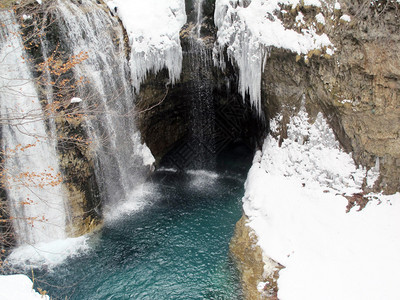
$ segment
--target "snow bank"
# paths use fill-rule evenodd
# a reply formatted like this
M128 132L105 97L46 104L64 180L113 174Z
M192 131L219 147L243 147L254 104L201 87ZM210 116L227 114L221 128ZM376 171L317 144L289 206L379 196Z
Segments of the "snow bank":
M399 299L398 278L400 278L400 206L400 195L385 196L377 195L361 212L354 208L346 214L347 199L341 195L360 192L360 186L366 171L356 168L350 156L340 150L332 131L320 114L313 125L308 124L308 115L303 109L298 116L292 118L288 128L288 137L279 148L277 139L270 136L265 140L263 150L256 154L246 182L246 192L243 200L244 210L249 219L249 226L253 228L258 238L258 242L265 255L282 264L286 268L280 271L278 298L282 300L295 299ZM276 126L276 122L272 122L272 130Z
M280 20L274 15L274 11L280 11L280 4L294 5L293 7L299 4L300 0L252 0L250 4L246 7L238 4L243 1L221 0L216 0L215 9L215 23L218 29L217 36L217 41L218 45L215 50L220 59L223 59L222 51L227 48L228 57L238 65L239 71L239 91L243 97L248 93L253 106L260 112L261 86L261 77L266 57L266 49L272 46L287 49L299 54L307 54L310 50L317 49L321 49L332 45L326 34L318 35L315 28L303 29L301 33L291 30L286 29ZM321 6L320 0L308 0L303 4L313 6ZM215 63L219 63L223 67L225 63L217 58Z
M50 300L49 296L43 296L36 292L33 288L33 284L31 280L26 276L21 274L16 274L18 275L0 276L0 299L5 300L16 300L20 299L27 300Z
M150 71L156 73L165 67L168 69L171 82L174 83L180 76L182 65L182 50L180 44L179 33L181 28L186 22L185 4L183 0L115 0L106 2L111 10L119 16L127 32L131 49L130 64L133 81L133 85L136 91L139 91L140 85Z

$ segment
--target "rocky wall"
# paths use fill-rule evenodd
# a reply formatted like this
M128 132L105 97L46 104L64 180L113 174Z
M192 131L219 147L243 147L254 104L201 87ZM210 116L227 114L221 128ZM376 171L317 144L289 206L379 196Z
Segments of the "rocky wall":
M277 295L278 289L277 285L278 273L283 267L267 257L263 256L261 248L257 244L257 237L250 227L247 225L248 219L244 214L236 225L234 235L230 243L230 251L233 255L236 261L241 277L242 286L245 298L250 300L263 299L267 299L272 300L277 299Z
M320 51L311 52L303 59L283 49L271 49L263 76L263 105L269 119L279 112L284 113L283 123L287 122L292 112L298 110L304 95L307 109L311 116L315 116L318 111L323 111L345 151L352 152L356 163L367 168L372 168L379 162L380 176L372 189L365 188L366 192L373 191L383 191L390 194L400 191L400 124L399 120L400 110L400 61L399 57L400 39L400 25L397 20L400 14L399 5L392 1L386 1L385 8L366 6L364 2L341 1L341 10L326 7L333 1L327 1L326 5L320 8L299 6L283 18L289 28L293 28L293 22L289 21L301 11L307 23L303 27L309 26L317 13L324 13L326 25L318 24L318 33L326 33L335 46L335 52L332 56L322 55ZM350 22L341 20L342 15L350 16Z

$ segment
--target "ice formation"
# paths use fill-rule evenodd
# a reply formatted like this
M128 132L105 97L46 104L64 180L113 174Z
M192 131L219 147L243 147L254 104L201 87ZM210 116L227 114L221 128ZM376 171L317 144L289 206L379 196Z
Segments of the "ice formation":
M107 3L110 9L118 14L127 32L131 49L130 61L132 82L136 92L140 90L140 85L146 77L149 72L156 73L162 69L167 68L169 72L169 77L172 84L179 78L182 66L182 51L180 43L179 34L181 28L186 22L185 4L183 0L114 0Z
M286 29L280 20L274 15L274 11L280 10L280 4L292 5L293 7L299 4L299 0L252 0L248 6L243 6L243 1L239 0L232 1L228 0L216 0L215 13L214 19L218 29L217 38L217 42L215 50L216 56L215 62L223 67L224 65L222 52L226 49L229 59L233 62L237 64L239 71L239 91L243 97L248 94L253 107L260 113L261 87L261 78L269 47L285 48L299 54L306 54L311 50L331 46L331 42L326 34L318 35L314 28L303 29L301 33L291 30ZM320 0L308 0L306 5L321 6Z

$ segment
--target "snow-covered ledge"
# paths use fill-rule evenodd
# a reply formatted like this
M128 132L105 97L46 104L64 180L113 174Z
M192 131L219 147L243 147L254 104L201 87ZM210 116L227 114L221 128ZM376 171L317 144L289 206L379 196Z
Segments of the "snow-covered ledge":
M50 300L49 296L40 294L36 292L33 288L33 283L28 276L20 274L15 275L0 275L0 299L5 300L14 300L18 299L29 300Z
M291 118L287 132L287 137L279 147L278 125L281 120L279 116L271 122L271 130L276 138L271 135L266 138L262 151L257 152L247 178L245 195L243 199L244 212L249 220L247 224L256 234L257 245L262 249L263 257L270 258L283 266L278 278L278 299L399 299L398 279L400 275L400 195L364 195L361 188L363 181L372 186L378 174L379 162L374 170L367 171L356 167L350 155L343 152L323 116L319 114L314 124L310 124L306 110L302 108L297 115ZM370 200L360 212L356 207L350 209L348 202ZM268 283L258 282L259 293L268 290ZM268 273L269 263L265 268L264 273Z
M140 91L140 85L146 78L149 73L157 73L164 68L168 70L171 83L173 84L179 79L182 67L182 49L180 43L179 33L182 27L186 22L185 2L182 0L171 0L167 1L153 0L106 0L106 2L112 12L120 17L128 35L131 52L129 61L131 69L132 83L136 92Z
M226 66L224 51L225 50L230 61L237 65L239 76L239 93L244 97L248 93L252 106L261 114L261 79L267 58L268 48L275 47L289 50L307 59L307 53L317 49L330 55L334 53L334 46L326 34L317 34L316 23L322 19L320 15L311 26L304 28L299 32L295 30L286 28L282 21L277 16L278 12L287 13L282 7L284 5L289 6L293 9L301 5L320 8L325 1L321 0L252 0L248 1L238 0L216 0L214 20L217 28L217 41L214 51L214 63L222 68ZM305 26L302 13L300 11L296 19L299 26Z

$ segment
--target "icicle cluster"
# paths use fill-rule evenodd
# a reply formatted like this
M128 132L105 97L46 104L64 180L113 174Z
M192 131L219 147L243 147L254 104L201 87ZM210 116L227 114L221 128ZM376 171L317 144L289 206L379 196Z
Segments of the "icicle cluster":
M117 13L123 23L128 35L131 49L130 63L131 69L132 83L136 92L140 90L140 85L145 79L149 72L156 73L165 67L169 72L169 77L172 84L179 78L182 66L182 51L180 43L179 34L181 28L186 22L185 4L183 0L148 0L144 1L140 0L115 0L107 3L111 10Z
M272 0L252 0L248 6L244 6L244 1L240 0L216 0L215 14L214 19L218 29L217 38L217 43L215 49L215 63L224 68L223 55L223 51L226 49L228 57L232 62L236 63L239 69L239 91L243 97L248 94L253 107L260 113L261 87L261 78L266 58L267 50L270 47L285 48L299 54L305 54L313 49L320 48L331 45L329 39L325 34L321 35L317 35L314 29L303 30L301 34L293 30L287 30L279 19L274 15L274 11L280 10L280 4L285 4L295 6L300 2L297 0L288 0L284 1ZM319 0L308 0L308 5L320 6L321 4Z

